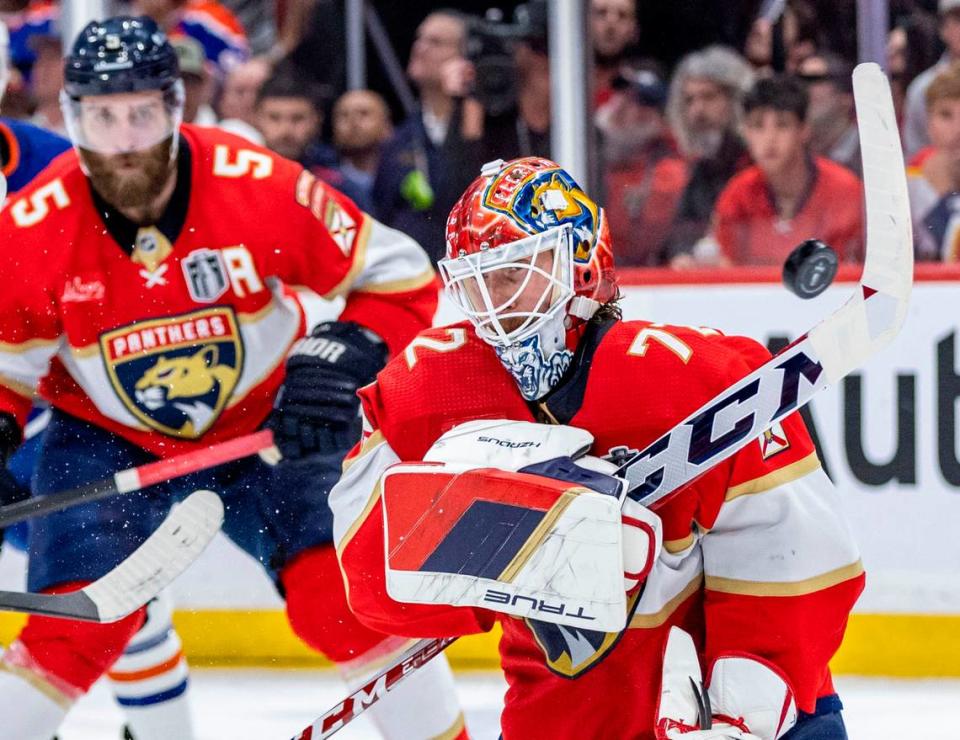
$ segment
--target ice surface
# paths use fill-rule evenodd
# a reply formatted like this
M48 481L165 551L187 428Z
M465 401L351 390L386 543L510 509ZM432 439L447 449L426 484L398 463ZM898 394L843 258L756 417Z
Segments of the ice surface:
M193 670L191 697L199 740L284 740L291 737L327 708L343 698L344 692L336 674L328 671ZM905 681L841 676L836 680L846 707L845 715L851 740L959 740L960 730L956 722L956 711L960 704L960 680ZM494 740L499 735L498 718L505 685L498 674L480 672L457 674L458 685L469 728L475 740ZM74 708L60 734L61 740L114 740L119 737L121 714L113 704L107 688L102 682ZM336 736L345 740L360 740L379 737L370 723L361 717Z

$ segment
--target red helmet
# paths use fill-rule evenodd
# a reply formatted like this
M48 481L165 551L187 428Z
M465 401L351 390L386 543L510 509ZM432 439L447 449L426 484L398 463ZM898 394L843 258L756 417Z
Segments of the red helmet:
M575 319L587 319L603 304L616 297L617 288L608 228L604 211L586 195L569 174L553 161L537 157L526 157L506 162L499 160L485 165L480 176L469 187L451 211L446 228L447 254L440 266L444 281L453 298L476 324L480 336L494 343L503 344L516 339L517 332L495 332L496 324L488 315L496 308L487 303L486 310L457 295L458 283L462 282L468 261L483 273L477 260L483 255L486 263L504 261L497 251L510 246L514 266L525 257L515 248L520 244L530 245L525 254L546 249L555 243L551 235L563 236L569 248L557 251L565 256L555 264L553 277L556 284L552 298L525 327L534 326L537 317L564 305L566 315ZM560 290L560 282L568 284L567 290ZM575 322L567 320L568 328Z

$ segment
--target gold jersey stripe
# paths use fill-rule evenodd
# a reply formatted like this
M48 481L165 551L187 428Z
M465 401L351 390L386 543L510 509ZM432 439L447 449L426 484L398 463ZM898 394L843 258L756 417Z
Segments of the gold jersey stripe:
M695 538L694 534L691 532L688 536L681 539L671 540L665 540L663 543L663 549L672 554L679 553L693 545Z
M820 462L815 451L811 452L808 456L790 464L755 479L739 484L728 489L725 496L725 501L730 501L740 496L765 492L800 478L820 467Z
M22 354L35 349L54 347L59 343L60 339L33 338L21 343L14 343L0 342L0 353L11 354Z
M364 508L351 525L339 543L336 543L336 552L340 560L343 552L362 525L379 502L382 494L381 487L381 482L379 478ZM344 581L346 586L346 578L344 575Z
M782 597L807 595L823 590L856 577L864 572L862 561L858 559L857 561L825 573L801 581L783 582L763 582L711 576L706 576L706 588L713 591L737 595Z
M6 671L20 678L60 707L65 711L69 710L74 701L64 694L54 686L46 681L35 672L26 668L10 664L4 661L0 661L0 671Z
M454 740L462 734L465 727L465 719L463 713L460 712L453 725L445 731L430 740Z
M35 390L28 385L0 374L0 385L17 394L18 395L30 400L34 398L35 394Z
M658 612L651 614L634 614L627 628L634 629L651 629L659 627L664 624L678 607L701 588L703 581L703 574L699 573L675 596L668 601Z
M378 446L385 441L382 431L378 429L370 434L362 443L356 455L345 458L342 464L342 472L345 473L356 463L371 452Z
M384 294L399 293L408 292L419 289L430 284L433 280L436 273L431 267L421 274L408 278L378 283L364 285L356 288L354 292L361 293Z

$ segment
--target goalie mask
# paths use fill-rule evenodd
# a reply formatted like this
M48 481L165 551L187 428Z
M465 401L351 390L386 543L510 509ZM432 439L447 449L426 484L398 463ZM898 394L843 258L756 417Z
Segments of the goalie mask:
M447 223L447 256L438 263L447 294L469 318L480 338L492 346L528 401L541 398L555 387L573 359L578 327L618 294L604 211L588 198L569 174L553 162L542 158L528 157L504 163L501 159L486 165L452 210Z

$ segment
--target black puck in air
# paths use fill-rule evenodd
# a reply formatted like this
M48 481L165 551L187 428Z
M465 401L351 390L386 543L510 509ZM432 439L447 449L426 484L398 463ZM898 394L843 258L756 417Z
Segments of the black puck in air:
M793 250L784 263L783 272L783 282L790 291L802 299L811 299L821 294L832 282L837 272L839 260L835 251L825 242L813 238L803 242Z

